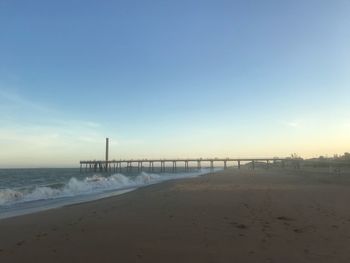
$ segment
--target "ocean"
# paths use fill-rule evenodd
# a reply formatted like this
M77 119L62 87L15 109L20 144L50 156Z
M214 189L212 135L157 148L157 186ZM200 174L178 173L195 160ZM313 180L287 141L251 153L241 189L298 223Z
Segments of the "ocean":
M50 169L0 169L0 219L31 213L78 203L90 201L125 193L147 185L158 183L169 180L196 177L211 172L210 168L192 169L185 171L158 173L139 172L127 173L114 173L82 172L78 169L72 168L54 168Z

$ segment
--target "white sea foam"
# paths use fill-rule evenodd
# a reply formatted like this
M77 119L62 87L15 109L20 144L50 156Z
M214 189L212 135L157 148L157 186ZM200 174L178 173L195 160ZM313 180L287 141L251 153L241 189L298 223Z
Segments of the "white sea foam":
M15 202L22 199L24 194L19 191L14 190L10 189L0 189L0 205L2 205Z
M133 177L129 177L122 174L114 174L107 177L97 174L80 180L73 177L65 184L61 187L39 186L33 188L11 189L0 189L0 208L6 206L6 207L18 204L42 200L52 200L61 198L74 197L88 195L95 195L116 190L125 190L139 187L167 180L188 177L193 177L209 172L203 169L202 171L192 173L162 174L163 175L142 172L138 175Z

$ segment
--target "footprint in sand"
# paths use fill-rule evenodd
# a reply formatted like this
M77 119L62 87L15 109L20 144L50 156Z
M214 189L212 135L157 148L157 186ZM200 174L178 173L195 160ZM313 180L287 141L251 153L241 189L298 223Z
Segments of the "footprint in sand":
M276 218L279 220L284 221L293 221L294 219L283 216L280 216Z
M299 228L294 229L293 231L297 233L311 232L315 232L317 229L314 225L309 225Z
M263 222L262 232L263 230L263 232L269 229L270 229L270 224L267 222Z
M292 230L296 233L301 233L305 232L304 229L301 228L297 228Z
M248 227L246 225L237 223L235 222L231 222L228 224L236 226L236 228L243 229L247 229Z
M46 233L40 233L36 235L36 239L41 239L39 238L45 237L49 234Z
M292 230L296 233L303 233L309 231L307 230L311 230L311 228L309 227L306 227L302 228L297 228Z
M25 242L25 240L22 240L18 242L17 243L16 245L18 246L22 246Z

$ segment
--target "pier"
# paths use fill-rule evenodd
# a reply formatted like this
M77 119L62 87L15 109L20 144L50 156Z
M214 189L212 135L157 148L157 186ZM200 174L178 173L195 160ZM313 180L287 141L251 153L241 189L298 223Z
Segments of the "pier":
M186 172L191 168L201 169L204 163L210 164L205 167L213 169L219 165L225 169L229 166L234 166L240 169L243 164L249 163L252 169L255 169L256 165L264 163L264 168L269 168L270 164L274 165L279 164L279 166L284 167L286 163L293 160L282 158L238 158L240 159L232 158L194 158L192 159L143 159L127 160L129 159L121 160L107 160L109 161L102 160L80 161L80 171L83 172L122 172L122 169L130 172L136 169L140 172L142 171L155 172L165 172L166 170L174 172L181 166Z
M271 165L285 167L287 163L295 167L299 167L299 160L287 158L190 158L168 159L131 159L109 160L109 139L106 137L106 147L105 160L84 160L80 161L80 172L122 172L123 169L127 172L131 172L136 170L139 172L143 171L154 172L165 172L167 171L176 172L180 167L186 171L193 169L201 169L205 163L207 168L215 169L219 165L225 169L229 166L234 166L241 170L241 166L249 164L250 168L254 169L258 165L263 166L268 169Z

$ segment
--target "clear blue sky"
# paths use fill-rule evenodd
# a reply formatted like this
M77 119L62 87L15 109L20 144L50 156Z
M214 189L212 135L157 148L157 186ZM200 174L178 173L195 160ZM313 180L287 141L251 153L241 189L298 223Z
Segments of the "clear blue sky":
M29 1L0 0L0 166L71 166L85 158L103 158L104 138L111 137L111 155L116 158L210 156L287 156L294 152L306 157L338 153L350 150L350 1L336 0L196 1Z

